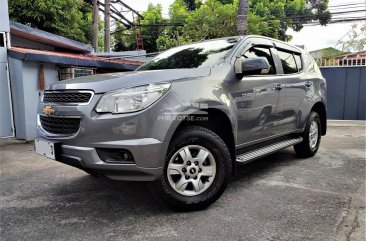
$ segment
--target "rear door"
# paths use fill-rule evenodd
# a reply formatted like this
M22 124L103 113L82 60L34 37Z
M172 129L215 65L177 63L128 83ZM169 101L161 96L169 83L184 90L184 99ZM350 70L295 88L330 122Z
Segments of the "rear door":
M311 86L311 82L308 82L304 73L303 72L303 61L301 53L290 50L292 49L277 48L276 52L280 62L281 62L283 74L282 77L282 81L285 92L285 108L283 114L283 118L282 123L279 123L283 132L291 132L298 129L298 123L301 119L304 114L301 107L306 99L307 92L309 91Z

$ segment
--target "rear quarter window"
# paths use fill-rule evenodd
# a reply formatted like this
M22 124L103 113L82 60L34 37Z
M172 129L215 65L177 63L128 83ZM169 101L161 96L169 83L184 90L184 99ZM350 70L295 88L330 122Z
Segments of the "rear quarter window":
M285 52L281 50L277 50L279 57L281 61L284 73L285 74L289 74L298 73L297 65L293 54L288 52Z
M320 75L322 75L320 70L318 66L315 61L311 55L307 53L305 56L305 60L306 60L305 62L306 70L317 74Z
M298 69L298 73L299 72L303 71L303 66L302 59L301 55L295 54L294 55L295 61Z

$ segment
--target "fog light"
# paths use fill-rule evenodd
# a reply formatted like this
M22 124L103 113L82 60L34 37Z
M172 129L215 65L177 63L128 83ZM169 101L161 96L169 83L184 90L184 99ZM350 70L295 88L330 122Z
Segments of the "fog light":
M105 162L110 163L130 164L134 163L134 159L130 151L123 149L103 148L96 148L97 153L100 159Z

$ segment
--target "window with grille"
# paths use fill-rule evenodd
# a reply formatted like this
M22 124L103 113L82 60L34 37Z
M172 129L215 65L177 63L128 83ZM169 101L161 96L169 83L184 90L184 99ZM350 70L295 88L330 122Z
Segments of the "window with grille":
M68 68L60 67L58 73L59 71L59 80L65 80L79 77L92 75L95 74L95 69L89 68L84 68L66 67Z

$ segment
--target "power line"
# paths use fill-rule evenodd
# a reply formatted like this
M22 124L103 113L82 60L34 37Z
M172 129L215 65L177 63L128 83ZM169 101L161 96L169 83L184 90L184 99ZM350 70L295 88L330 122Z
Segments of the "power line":
M337 11L341 10L356 9L358 9L362 7L366 7L366 5L362 6L356 6L342 7L333 9L331 8L332 9L328 8L327 10L331 11L334 10L339 10Z
M311 19L314 17L320 17L327 16L324 14L315 14L313 15L299 15L287 16L279 18L275 18L265 19L267 21L273 21L287 19L307 18ZM155 27L174 26L184 26L184 23L158 23L154 24L140 24L137 26L146 27ZM348 11L333 13L331 14L334 15L346 14L349 13L362 12L366 11L366 9L361 9L363 10Z
M155 24L140 24L136 26L148 27L152 27L167 26L184 26L184 24L182 23L159 23Z
M348 7L351 6L359 5L362 3L349 3L351 4L346 4L334 5L330 7L341 7L346 6L349 8L335 9L339 11L335 12L330 12L331 16L337 16L352 13L366 12L366 9L361 9L345 11L342 11L342 9L357 8L355 7ZM275 18L277 17L266 19L263 20L268 21L275 21L289 19L297 19L301 18L306 19L311 19L315 17L320 18L327 16L328 16L327 13L319 13L321 14L303 15L296 15L280 17ZM159 23L155 24L140 24L137 26L146 27L159 27L180 26L184 26L184 23ZM332 23L343 22L358 21L365 20L365 18L363 18L357 17L353 18L349 17L351 18L331 18L330 22L328 24ZM318 22L313 22L308 23L304 23L303 25L320 25L320 23ZM125 30L116 30L118 31L114 31L114 33L123 31Z
M325 16L329 13L328 12L318 13L310 15L300 14L295 14L296 12L296 10L285 10L284 12L278 11L268 13L274 17L268 19L273 20L280 20L285 19L302 18L319 17ZM353 13L364 12L366 11L365 9L361 9L349 10L349 8L346 8L342 9L335 9L338 11L334 12L328 10L331 15L336 15ZM283 13L286 16L282 16Z
M360 2L358 3L352 3L346 4L332 5L328 5L328 8L341 7L345 6L343 7L358 5L365 5L365 2Z
M353 22L366 20L366 16L365 18L358 18L344 19L340 19L332 20L328 23L326 24L332 24L348 22ZM318 26L322 25L319 23L314 22L315 23L310 23L302 24L305 26Z
M266 21L269 20L281 20L288 19L305 18L322 17L327 16L327 14L325 13L320 13L322 14L303 15L296 15L280 17L275 18L271 18L265 19ZM366 10L366 9L361 9L363 10L356 10L340 12L330 13L332 15L348 14L349 13L365 12Z
M365 12L366 10L366 9L360 9L358 10L353 10L341 12L331 12L331 14L343 14L352 13L361 12Z

